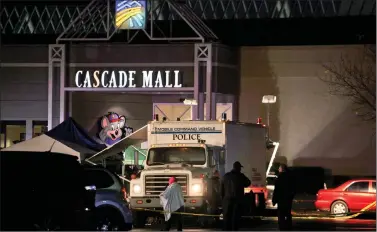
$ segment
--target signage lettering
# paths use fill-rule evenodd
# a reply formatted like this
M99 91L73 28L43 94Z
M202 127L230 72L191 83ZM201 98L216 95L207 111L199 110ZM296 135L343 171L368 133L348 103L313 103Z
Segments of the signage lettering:
M96 88L100 87L105 88L137 88L135 81L139 76L136 71L112 71L104 70L106 71L95 70L94 72L78 70L75 75L75 83L78 88ZM146 71L141 71L140 76L142 78L141 87L144 88L181 88L183 83L180 83L180 70L168 71L170 70L162 71L156 71L148 70Z
M167 132L178 132L176 133L183 132L204 132L208 131L208 132L212 131L216 131L216 128L214 127L195 127L177 128L167 128L155 127L154 130L157 131L162 132L160 131Z
M200 139L200 134L173 134L173 140L200 140L201 138Z

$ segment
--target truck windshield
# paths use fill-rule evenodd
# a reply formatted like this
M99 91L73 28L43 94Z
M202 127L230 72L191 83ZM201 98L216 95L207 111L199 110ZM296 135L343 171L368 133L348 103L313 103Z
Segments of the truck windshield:
M147 165L159 165L175 163L179 163L195 165L204 165L206 162L205 149L200 147L169 147L167 148L151 148L148 155L147 160Z

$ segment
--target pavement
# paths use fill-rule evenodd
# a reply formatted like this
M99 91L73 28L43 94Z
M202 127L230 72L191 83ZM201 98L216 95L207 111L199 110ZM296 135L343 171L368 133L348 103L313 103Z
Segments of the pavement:
M376 212L372 213L366 214L360 216L356 218L351 219L333 218L334 219L326 218L316 218L310 217L300 216L300 218L293 218L293 231L362 231L376 231ZM248 219L243 220L242 225L239 231L278 231L277 219L272 212L268 217L261 219L256 219L252 220ZM217 231L221 230L221 225L217 228L205 229L197 228L195 219L187 217L184 217L184 231ZM152 225L148 225L143 229L135 229L132 231L154 231L162 229L162 224L154 224ZM175 230L174 228L171 230Z
M376 231L376 220L358 219L351 219L344 221L315 220L293 220L293 231L357 231ZM240 229L240 231L278 231L277 221L267 220L262 220L264 221L244 223ZM192 225L184 225L184 231L217 231L221 228L205 229L201 229L196 227ZM153 226L147 226L143 229L135 229L132 231L154 231L162 229L162 225L155 225ZM174 228L171 230L175 230Z

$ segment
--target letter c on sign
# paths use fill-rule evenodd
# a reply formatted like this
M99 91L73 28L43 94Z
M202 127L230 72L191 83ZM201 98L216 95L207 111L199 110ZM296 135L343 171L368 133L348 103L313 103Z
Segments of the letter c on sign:
M78 88L81 88L82 86L83 85L79 83L79 79L80 75L84 74L82 73L84 72L80 70L76 72L75 79L75 83Z

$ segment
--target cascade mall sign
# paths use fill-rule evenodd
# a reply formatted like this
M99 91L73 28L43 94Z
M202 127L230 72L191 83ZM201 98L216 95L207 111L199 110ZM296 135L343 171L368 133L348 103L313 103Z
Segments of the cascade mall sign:
M76 87L81 88L135 88L139 87L144 88L181 88L182 86L179 70L172 70L156 71L148 70L139 72L135 71L126 71L122 70L118 71L110 71L106 70L102 71L98 70L92 71L88 71L78 70L75 75L75 81Z

